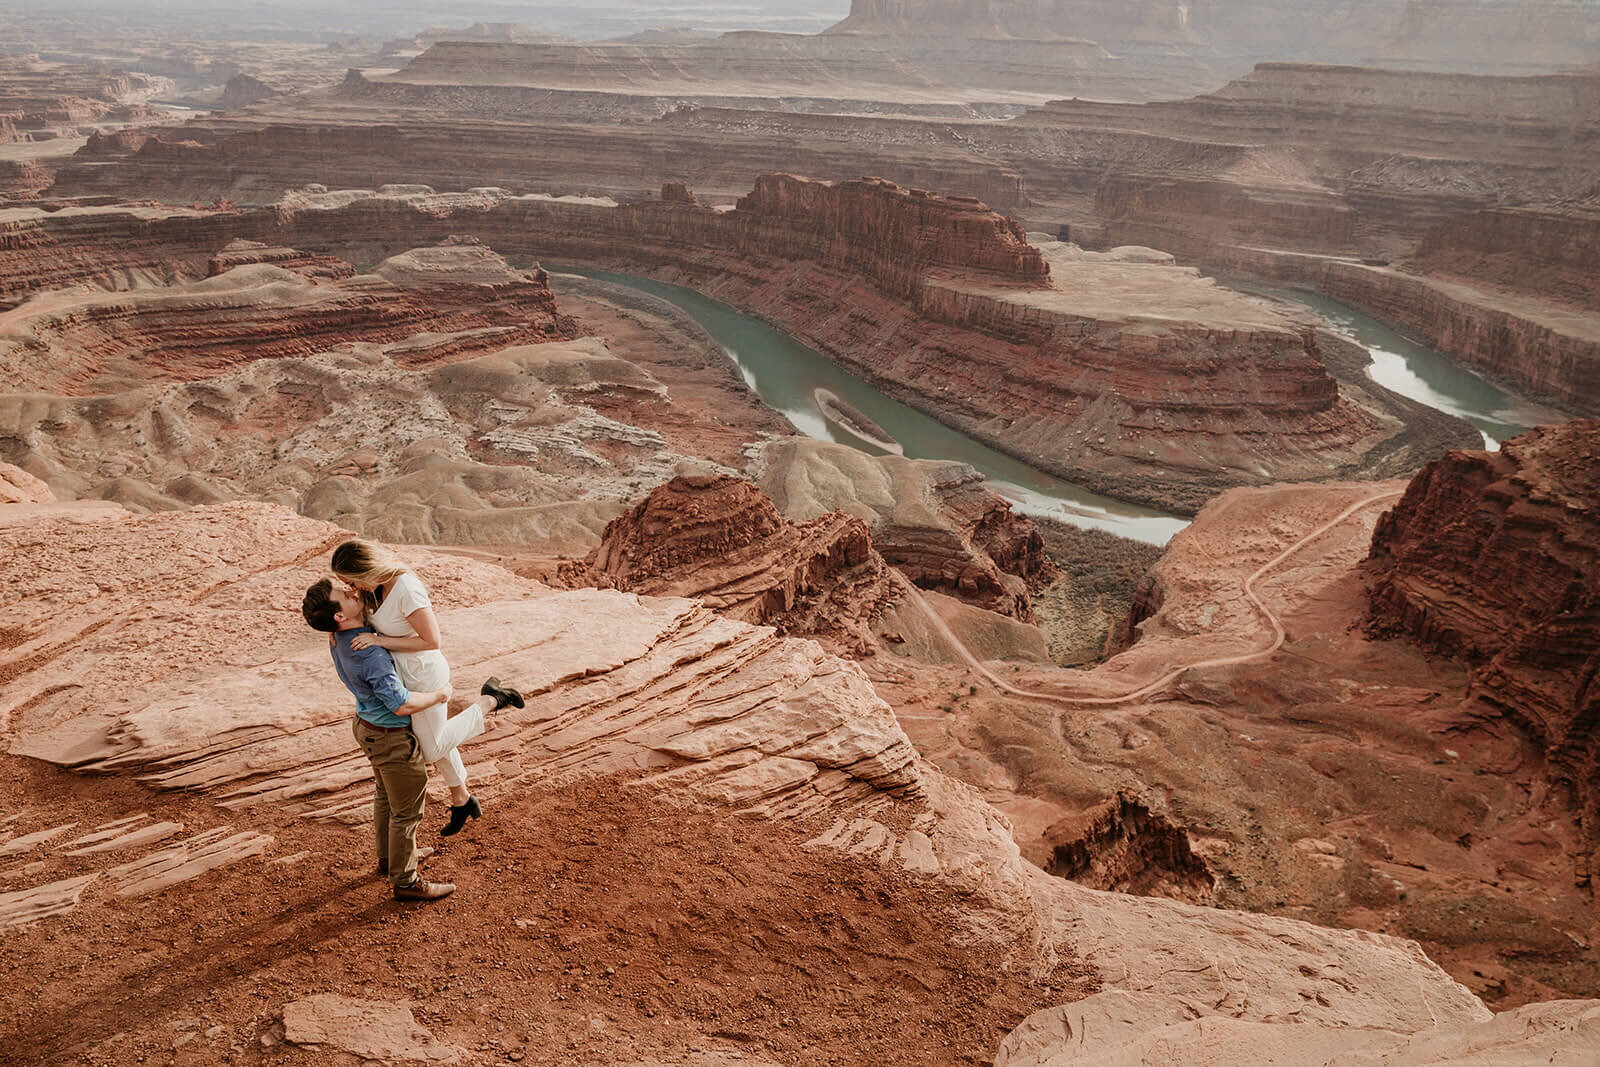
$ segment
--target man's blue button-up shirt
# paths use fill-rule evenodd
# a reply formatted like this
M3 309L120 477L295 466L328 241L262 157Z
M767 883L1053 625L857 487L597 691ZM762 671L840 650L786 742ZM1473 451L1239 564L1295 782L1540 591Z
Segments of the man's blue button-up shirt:
M394 711L406 702L410 694L399 678L390 651L376 646L361 650L351 648L351 640L356 634L373 632L370 628L362 627L335 632L331 646L332 657L339 677L356 699L359 718L375 725L390 727L404 727L409 725L408 717L394 715Z

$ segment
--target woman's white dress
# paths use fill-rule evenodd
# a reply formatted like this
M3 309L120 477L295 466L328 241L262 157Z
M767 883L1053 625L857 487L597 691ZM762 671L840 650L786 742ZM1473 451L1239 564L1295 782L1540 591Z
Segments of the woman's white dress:
M426 761L437 765L446 784L453 787L466 785L465 768L456 749L461 744L483 733L485 727L482 709L475 703L453 718L449 718L446 704L440 703L411 716L411 724ZM420 608L431 607L431 601L424 585L411 573L402 573L392 583L379 607L369 614L368 622L379 634L391 637L417 637L408 617ZM397 651L392 654L399 679L411 690L438 689L449 683L450 671L447 661L439 649L414 652Z

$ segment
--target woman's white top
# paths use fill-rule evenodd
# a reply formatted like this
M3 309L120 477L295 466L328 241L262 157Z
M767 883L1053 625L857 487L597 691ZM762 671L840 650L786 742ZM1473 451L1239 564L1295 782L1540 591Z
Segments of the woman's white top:
M431 607L431 601L424 585L412 573L401 574L391 583L381 604L369 615L368 622L381 635L392 637L417 637L417 633L408 617L420 608ZM398 676L409 690L438 690L448 684L450 675L448 664L440 649L412 652L392 651Z

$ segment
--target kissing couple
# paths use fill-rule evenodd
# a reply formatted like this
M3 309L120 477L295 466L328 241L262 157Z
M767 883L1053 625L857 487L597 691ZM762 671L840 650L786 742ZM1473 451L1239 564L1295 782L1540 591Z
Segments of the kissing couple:
M426 588L405 563L384 547L364 540L350 540L336 547L330 565L335 580L324 578L306 591L301 610L310 627L330 635L330 649L336 671L357 702L352 725L355 739L369 760L375 777L374 816L378 874L388 876L396 901L432 901L449 896L456 888L450 883L425 881L417 872L422 857L415 841L423 812L429 763L434 765L450 790L450 819L438 832L449 837L483 814L481 803L468 791L466 770L457 748L485 731L486 716L509 705L523 708L522 694L491 677L481 687L480 696L453 716L449 714L450 670L441 648L441 632Z

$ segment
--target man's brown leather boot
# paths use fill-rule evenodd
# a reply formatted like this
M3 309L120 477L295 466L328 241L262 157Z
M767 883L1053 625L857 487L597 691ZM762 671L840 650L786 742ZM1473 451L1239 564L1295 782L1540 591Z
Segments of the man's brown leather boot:
M454 884L445 882L430 882L420 877L408 885L396 886L393 891L394 899L398 901L432 901L442 899L452 894L455 889Z

